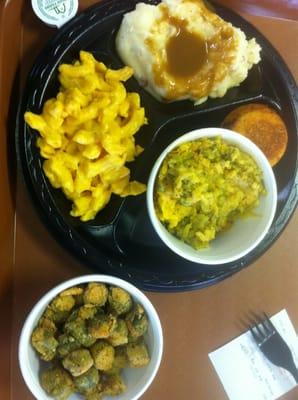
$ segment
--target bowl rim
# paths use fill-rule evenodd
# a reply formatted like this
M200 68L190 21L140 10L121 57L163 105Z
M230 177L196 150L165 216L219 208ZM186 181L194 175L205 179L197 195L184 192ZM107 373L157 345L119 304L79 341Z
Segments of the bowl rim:
M168 248L178 255L188 260L198 264L202 264L214 266L226 264L233 261L239 260L250 252L262 241L269 230L275 215L277 204L277 186L273 170L267 158L260 148L256 144L246 137L234 131L225 128L217 127L207 127L192 130L180 136L168 145L157 158L151 170L148 181L146 196L146 204L150 220L156 233ZM206 137L222 137L222 139L239 146L245 152L251 155L261 170L266 171L268 178L268 182L272 191L272 207L266 224L262 232L254 242L250 246L233 256L223 258L217 260L200 257L200 251L199 249L196 256L182 251L169 239L164 231L171 237L175 238L161 223L155 213L154 202L153 198L155 181L159 170L166 156L175 148L184 143L198 140Z
M154 323L156 333L154 336L156 339L156 356L154 359L154 366L146 383L130 400L136 400L140 398L149 387L156 375L161 362L163 350L163 333L161 323L157 311L147 296L142 291L132 284L120 278L108 275L100 274L90 274L69 279L55 286L44 294L35 304L24 321L22 329L19 337L18 348L18 359L21 372L24 380L28 388L35 397L39 400L47 400L53 398L48 396L41 387L31 369L28 356L27 347L31 346L30 337L39 317L53 298L63 291L71 287L82 284L92 282L99 282L120 287L128 291L132 297L143 305L147 314L149 320Z

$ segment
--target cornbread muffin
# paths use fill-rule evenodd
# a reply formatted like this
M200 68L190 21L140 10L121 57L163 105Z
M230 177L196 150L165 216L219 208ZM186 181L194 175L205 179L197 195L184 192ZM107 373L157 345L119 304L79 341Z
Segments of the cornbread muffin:
M283 121L277 112L272 108L264 104L253 103L253 104L244 105L237 108L227 115L222 124L222 127L235 131L245 136L255 143L264 153L272 166L276 165L285 153L288 140L288 136L286 127Z

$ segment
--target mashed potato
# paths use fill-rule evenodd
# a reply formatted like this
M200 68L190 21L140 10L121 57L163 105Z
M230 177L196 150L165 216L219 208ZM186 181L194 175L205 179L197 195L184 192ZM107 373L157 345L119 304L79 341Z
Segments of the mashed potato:
M262 180L262 172L253 159L248 155L235 146L227 143L218 137L216 138L203 138L195 141L184 143L173 150L168 154L159 171L155 187L154 198L155 209L159 219L172 234L196 249L207 247L210 241L214 239L218 233L229 228L236 219L246 214L258 205L259 197L266 192Z
M223 97L228 89L238 85L248 76L248 71L252 66L260 61L260 47L254 39L247 40L245 34L239 29L226 22L205 6L202 0L164 0L157 6L142 3L138 3L135 10L125 14L116 39L117 50L124 63L134 68L134 75L141 85L155 97L160 100L172 101L186 99L191 99L197 104L204 102L209 97Z

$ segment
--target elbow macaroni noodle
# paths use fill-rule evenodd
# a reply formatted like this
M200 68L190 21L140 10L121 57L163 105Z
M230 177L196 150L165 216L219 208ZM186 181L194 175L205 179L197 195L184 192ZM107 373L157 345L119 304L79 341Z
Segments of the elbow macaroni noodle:
M59 80L61 84L61 88L57 96L47 101L44 105L41 116L30 112L25 112L25 121L32 128L38 131L40 135L36 141L41 155L45 160L42 168L54 188L61 188L66 196L73 202L70 214L75 217L79 217L83 221L91 220L109 201L112 193L125 197L129 195L136 195L144 192L146 188L144 184L134 181L130 182L130 170L125 166L126 162L132 161L144 150L139 146L135 144L134 136L143 124L147 123L144 110L140 105L140 99L138 93L127 93L122 82L132 77L133 71L129 66L116 70L108 69L103 63L96 60L91 53L80 51L80 60L71 64L62 64L59 68Z

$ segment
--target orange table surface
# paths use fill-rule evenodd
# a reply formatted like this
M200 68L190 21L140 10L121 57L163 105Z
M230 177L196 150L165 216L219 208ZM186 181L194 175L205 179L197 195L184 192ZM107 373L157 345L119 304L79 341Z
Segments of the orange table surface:
M157 376L148 390L143 396L143 400L167 399L176 400L189 399L226 400L227 396L208 358L208 353L228 342L244 331L239 322L248 311L264 310L271 315L285 308L298 331L298 255L297 226L298 216L297 211L277 241L261 258L245 269L217 285L201 290L190 292L170 294L160 293L147 293L159 313L163 328L165 345L161 366ZM17 358L17 346L20 330L26 316L34 304L44 292L65 279L91 272L69 255L52 237L40 221L20 178L17 176L15 189L16 193L16 217L14 229L13 289L12 306L13 317L12 330L11 380L0 384L0 399L31 400L32 396L26 387L19 370ZM298 22L294 21L244 14L245 18L254 24L275 46L287 63L294 76L298 80L298 56L297 52ZM40 23L33 14L28 4L23 6L21 18L22 24L19 54L21 84L29 70L33 59L53 31ZM0 336L1 349L4 355L10 343L8 336ZM286 400L298 399L297 387L282 398ZM82 1L84 7L95 1Z

